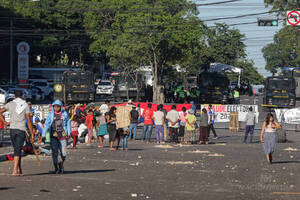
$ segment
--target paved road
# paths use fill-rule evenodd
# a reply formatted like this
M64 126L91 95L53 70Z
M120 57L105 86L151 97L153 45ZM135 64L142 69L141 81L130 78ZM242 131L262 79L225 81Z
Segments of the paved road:
M0 193L1 199L20 199L27 200L41 199L45 200L60 199L72 200L101 199L199 199L207 200L225 199L265 199L300 200L300 177L298 173L300 165L300 133L289 132L288 137L289 143L277 144L274 159L275 163L271 165L266 164L261 145L258 141L259 137L259 130L255 131L255 144L241 144L243 133L232 133L226 130L218 129L218 135L222 137L217 140L212 140L210 145L186 145L186 146L170 144L165 145L147 144L141 141L129 141L129 152L110 152L107 147L107 140L105 149L98 149L96 144L89 146L81 144L77 150L70 149L65 167L67 172L63 175L52 175L47 172L52 169L51 157L41 156L41 167L37 166L34 155L25 156L23 163L25 177L14 177L7 175L11 172L12 162L0 163ZM0 154L11 152L8 137L6 137L7 142L5 147L0 148ZM137 135L141 137L141 128Z
M161 146L154 143L146 144L141 141L130 141L129 146L130 150L126 152L111 152L106 148L100 151L95 144L88 146L81 144L77 150L68 150L68 157L65 167L67 172L63 175L52 175L47 172L52 169L50 156L41 157L41 167L37 166L34 156L26 156L23 162L25 177L12 177L8 175L12 167L12 163L0 163L0 193L1 199L44 199L165 199L285 199L300 199L300 178L298 173L300 164L299 151L300 135L295 133L289 134L290 143L278 144L274 158L275 164L271 165L266 164L260 143L246 144L241 143L242 133L233 133L218 130L218 134L223 137L217 140L212 140L210 145L191 145L185 146L169 144ZM11 147L1 147L0 153L6 153L11 151ZM255 139L258 143L258 132L256 132Z

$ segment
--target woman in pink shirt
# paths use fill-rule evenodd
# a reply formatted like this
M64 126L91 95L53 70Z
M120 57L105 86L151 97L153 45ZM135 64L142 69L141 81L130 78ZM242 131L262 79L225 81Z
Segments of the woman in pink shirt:
M78 140L78 129L79 125L78 120L78 116L77 118L76 114L71 122L71 135L73 139L73 149L76 149L76 145Z

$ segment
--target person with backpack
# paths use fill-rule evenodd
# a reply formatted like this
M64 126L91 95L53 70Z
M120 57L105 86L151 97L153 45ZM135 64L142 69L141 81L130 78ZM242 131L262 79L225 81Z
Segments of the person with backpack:
M68 113L64 110L63 109L61 100L57 100L52 103L51 111L47 118L45 124L45 128L44 126L42 137L45 138L47 132L49 129L50 137L50 143L52 151L52 157L54 168L54 172L55 174L64 173L64 161L66 160L67 150L67 137L69 137L71 132L71 127L69 118ZM61 160L59 163L58 159L58 155L60 151L60 156Z

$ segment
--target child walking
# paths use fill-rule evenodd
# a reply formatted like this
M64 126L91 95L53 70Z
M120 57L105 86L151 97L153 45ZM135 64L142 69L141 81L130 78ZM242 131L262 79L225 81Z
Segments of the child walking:
M97 134L100 143L98 147L101 148L105 147L103 145L104 136L107 135L108 135L107 125L106 122L105 113L101 113L100 115L96 117L97 123L97 125L96 125L98 129Z
M73 149L77 149L76 145L78 140L78 133L79 135L78 131L79 125L78 121L79 119L77 115L76 114L73 118L73 120L71 122L71 134L73 141Z
M121 146L121 151L128 151L128 141L129 133L129 129L126 127L127 128L123 128L121 132L121 142L122 148Z

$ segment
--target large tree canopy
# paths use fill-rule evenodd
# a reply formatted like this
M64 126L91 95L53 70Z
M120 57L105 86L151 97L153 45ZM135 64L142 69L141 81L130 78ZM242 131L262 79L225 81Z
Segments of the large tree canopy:
M267 63L265 68L269 71L273 73L280 71L284 67L300 67L300 46L299 48L300 41L299 30L298 26L285 26L274 36L274 42L264 47L262 51L265 59ZM277 10L278 15L286 16L286 11L291 10L300 10L300 1L290 0L265 0L265 4L272 6L272 10Z

